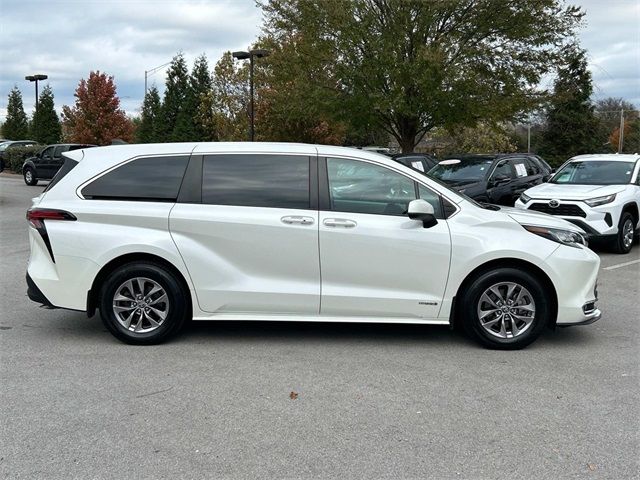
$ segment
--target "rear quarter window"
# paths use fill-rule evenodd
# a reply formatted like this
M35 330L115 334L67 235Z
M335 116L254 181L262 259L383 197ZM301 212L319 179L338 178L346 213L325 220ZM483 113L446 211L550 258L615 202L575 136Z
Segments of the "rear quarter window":
M189 155L179 156L147 157L135 159L110 171L94 180L81 190L82 196L86 199L119 200L126 201L154 201L175 202L177 198L188 161Z

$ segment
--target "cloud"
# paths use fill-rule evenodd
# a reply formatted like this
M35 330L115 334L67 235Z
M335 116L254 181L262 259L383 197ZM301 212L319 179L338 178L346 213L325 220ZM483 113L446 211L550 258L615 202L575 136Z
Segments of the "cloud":
M168 62L179 51L183 51L190 65L199 54L206 53L212 67L225 50L246 49L259 33L262 15L253 0L226 0L208 1L186 0L113 0L109 1L87 0L0 0L0 119L6 112L7 93L16 83L22 91L26 110L31 111L35 102L34 86L24 80L24 76L35 73L46 73L55 95L57 108L74 102L73 93L80 79L87 78L90 70L100 70L114 76L123 108L132 114L139 109L144 93L144 71ZM162 89L165 69L149 78L150 85L154 82Z
M144 94L144 71L167 62L179 51L183 51L189 63L202 52L206 54L212 67L225 50L245 49L260 34L261 12L252 0L0 0L0 119L4 119L8 92L16 83L22 91L26 110L32 111L34 103L34 87L23 79L26 74L46 73L56 96L56 107L74 103L73 93L80 78L86 78L91 70L99 70L114 75L123 108L130 113L137 113ZM611 96L622 97L640 106L640 3L636 0L585 0L572 2L586 9L586 26L580 32L582 45L588 48L596 98ZM150 84L155 82L162 90L164 82L164 69L150 77Z

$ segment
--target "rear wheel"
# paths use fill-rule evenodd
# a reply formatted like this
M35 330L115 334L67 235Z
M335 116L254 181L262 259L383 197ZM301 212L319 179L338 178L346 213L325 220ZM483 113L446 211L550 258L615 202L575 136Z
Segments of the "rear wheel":
M550 304L538 279L525 271L517 270L513 268L498 268L498 269L483 273L473 280L462 296L463 308L461 312L464 330L473 338L488 348L510 350L524 348L535 340L541 333L548 321L551 311Z
M112 272L105 280L100 295L100 312L103 323L112 334L126 343L144 345L160 343L178 332L190 314L190 307L188 303L188 294L174 274L163 266L149 262L138 262L125 265Z
M622 213L618 226L618 234L617 234L613 244L614 251L621 254L625 254L631 251L634 239L635 221L633 215L627 211Z
M34 186L38 184L38 180L33 169L28 167L24 170L23 175L25 183L30 186Z

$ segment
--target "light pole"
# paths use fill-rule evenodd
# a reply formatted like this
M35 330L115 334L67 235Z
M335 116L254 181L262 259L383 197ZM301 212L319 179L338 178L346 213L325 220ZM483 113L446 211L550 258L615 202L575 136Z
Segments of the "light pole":
M255 119L254 114L254 82L253 78L254 68L254 58L261 58L269 56L270 52L268 50L260 49L256 49L248 51L237 51L232 53L233 58L240 60L250 59L250 133L249 137L252 142L254 141L255 131L255 127L254 123Z
M25 80L32 82L35 82L35 107L34 124L35 136L38 137L38 129L37 118L39 97L38 96L38 82L44 80L48 79L48 76L43 74L38 74L34 75L25 76Z
M145 70L144 73L145 82L144 85L145 96L146 96L147 90L147 82L148 76L153 74L157 72L164 67L170 64L172 62L167 62L167 63L160 65L149 70Z

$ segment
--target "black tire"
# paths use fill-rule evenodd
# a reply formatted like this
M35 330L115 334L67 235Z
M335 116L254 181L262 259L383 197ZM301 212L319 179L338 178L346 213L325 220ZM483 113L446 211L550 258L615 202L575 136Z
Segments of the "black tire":
M24 169L23 173L23 177L26 184L30 186L35 186L38 184L38 180L33 169L29 167L28 167Z
M533 342L542 332L544 328L549 322L552 310L550 301L546 295L542 284L535 276L525 271L512 268L497 268L497 269L482 273L472 280L460 297L460 317L465 332L472 338L488 348L504 350L514 350L524 348ZM524 287L529 293L535 305L535 313L532 320L527 328L516 320L516 328L519 324L523 331L512 338L502 338L490 333L483 327L479 318L478 311L481 298L487 289L503 282L510 282ZM505 325L510 325L510 321L506 321ZM498 322L495 328L499 328L500 322Z
M106 328L117 338L125 343L139 345L149 345L161 343L179 332L187 319L191 316L191 309L189 293L171 271L162 265L146 261L141 261L123 265L107 276L101 289L99 306L102 320ZM166 293L168 304L160 303L161 307L166 306L166 316L159 326L149 332L135 332L128 329L119 321L113 307L114 298L122 285L127 281L136 278L143 278L148 279L160 286ZM135 315L131 323L132 328L137 319L143 317L141 312L139 317ZM148 328L154 328L146 320ZM145 326L145 320L141 325Z
M634 232L636 223L633 215L629 212L623 212L618 223L618 232L613 242L613 249L615 253L626 254L630 252L632 248L635 234ZM625 229L629 228L630 224L632 233L631 240L632 241L625 245Z

